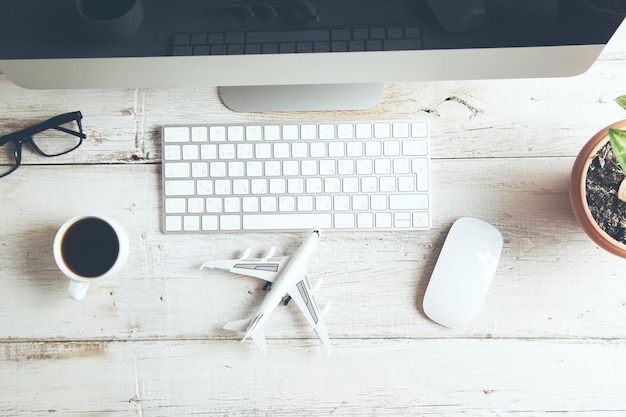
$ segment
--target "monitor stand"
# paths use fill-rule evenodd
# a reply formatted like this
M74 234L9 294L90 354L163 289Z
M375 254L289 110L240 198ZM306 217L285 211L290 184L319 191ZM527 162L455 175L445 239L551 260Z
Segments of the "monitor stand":
M330 84L308 85L247 86L239 86L219 87L219 93L223 104L230 109L237 112L299 111L342 110L360 110L369 108L377 104L382 98L384 87L384 83L369 83L365 84Z

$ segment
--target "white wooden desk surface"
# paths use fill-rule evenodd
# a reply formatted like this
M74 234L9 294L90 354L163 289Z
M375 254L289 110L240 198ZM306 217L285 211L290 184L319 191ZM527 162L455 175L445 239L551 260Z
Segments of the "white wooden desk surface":
M62 112L82 110L88 138L80 149L66 156L43 160L26 150L22 168L0 181L0 416L296 416L346 415L535 416L550 413L575 416L626 416L626 262L597 248L579 229L568 204L568 175L578 150L597 130L626 115L612 100L626 91L626 30L624 26L588 73L568 79L516 80L387 84L385 99L372 110L350 113L272 114L234 114L220 105L215 89L166 89L86 91L31 91L18 88L0 74L0 131L8 132ZM325 279L317 298L333 304L325 320L335 349L329 359L294 305L278 309L265 329L270 351L264 358L252 343L239 344L237 335L221 329L227 321L245 318L262 300L261 283L254 279L198 269L205 260L237 256L248 245L259 254L273 242L279 254L290 254L300 243L303 233L168 235L160 233L160 126L164 124L290 119L401 118L427 118L432 124L432 179L435 215L431 231L410 233L326 232L308 265L312 279ZM469 329L451 331L428 320L421 307L424 291L447 231L454 220L464 215L480 217L500 228L505 240L502 260L484 307ZM51 249L55 229L71 215L96 211L116 217L128 230L132 246L128 264L119 277L93 285L83 302L73 301L66 296L67 281L56 268Z

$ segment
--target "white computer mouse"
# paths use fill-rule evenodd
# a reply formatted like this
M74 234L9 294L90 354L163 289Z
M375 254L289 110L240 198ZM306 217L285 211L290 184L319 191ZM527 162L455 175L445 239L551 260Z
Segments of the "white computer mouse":
M458 328L466 326L475 318L486 296L495 274L502 251L503 241L501 234L495 227L484 221L469 217L462 217L453 224L447 236L427 287L424 297L423 305L424 311L429 318L442 325L453 328Z

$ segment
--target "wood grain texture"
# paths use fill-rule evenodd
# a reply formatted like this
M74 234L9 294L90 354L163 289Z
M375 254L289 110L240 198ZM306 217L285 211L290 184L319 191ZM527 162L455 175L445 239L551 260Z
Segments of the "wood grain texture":
M88 138L77 152L45 160L26 150L23 167L0 182L0 416L191 416L323 416L533 416L553 414L582 417L626 415L626 283L623 260L598 249L578 228L568 203L568 175L578 150L597 130L626 115L612 100L626 91L626 29L622 28L593 67L585 74L567 79L501 80L387 84L383 101L372 109L356 112L236 114L221 106L215 89L74 90L32 91L18 88L0 74L0 127L7 132L65 111L82 110ZM254 279L198 269L205 260L238 256L249 244L256 255L275 243L278 254L290 254L303 239L300 233L171 235L161 234L160 129L163 124L270 121L277 118L291 120L422 118L432 125L433 229L411 233L325 232L308 265L312 280L324 279L318 300L332 303L325 321L335 350L329 358L294 306L280 307L266 327L269 351L264 358L251 343L238 344L238 336L221 329L226 322L246 317L262 301L262 285ZM422 311L422 296L451 222L462 216L477 216L499 227L505 239L502 261L486 302L473 324L464 330L446 329L431 322ZM88 212L103 213L119 219L130 235L131 251L127 267L115 278L92 285L85 300L77 303L66 296L68 282L55 267L51 248L55 230L70 216Z
M403 415L488 416L499 415L532 416L549 414L595 416L623 415L626 409L624 374L626 370L623 341L578 342L574 341L464 340L394 340L337 340L335 350L329 359L305 340L269 341L270 351L263 359L249 346L233 346L231 342L201 341L75 343L6 343L0 346L4 359L0 364L0 381L3 386L0 414L17 416L84 415L109 416L185 416L196 415L241 416L288 416L299 415L394 416Z

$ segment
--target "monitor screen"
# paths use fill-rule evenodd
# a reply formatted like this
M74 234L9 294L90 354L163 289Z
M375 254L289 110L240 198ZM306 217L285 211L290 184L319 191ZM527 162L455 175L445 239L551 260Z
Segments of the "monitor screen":
M200 0L6 0L0 6L0 70L19 85L32 88L80 88L208 86L270 86L364 84L392 81L412 81L563 76L581 73L590 66L621 22L623 14L613 12L593 19L585 5L586 0Z

